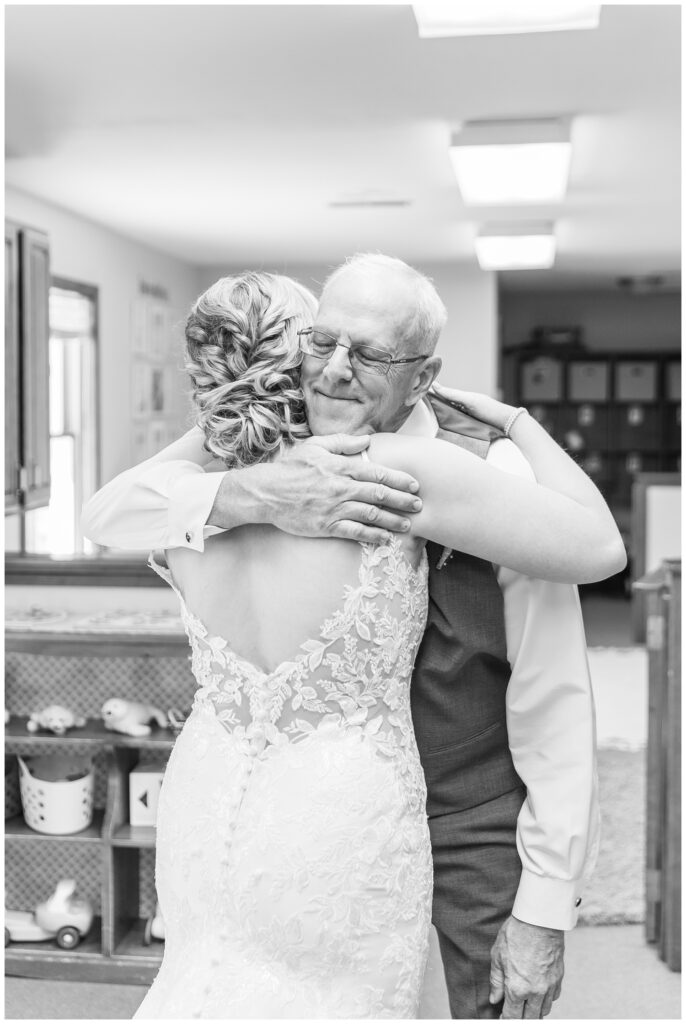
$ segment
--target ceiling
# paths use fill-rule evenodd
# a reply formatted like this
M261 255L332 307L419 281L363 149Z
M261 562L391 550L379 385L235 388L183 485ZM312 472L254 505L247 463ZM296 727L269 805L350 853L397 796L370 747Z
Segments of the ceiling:
M504 274L506 286L606 285L621 275L665 275L673 287L679 282L680 213L680 6L604 5L598 30L523 35L420 40L410 5L163 5L6 5L6 182L196 265L334 263L355 251L376 249L416 262L461 261L476 265L472 242L478 226L489 221L555 220L559 255L553 271ZM572 116L572 166L567 196L561 204L516 208L468 208L463 205L447 153L450 134L466 119ZM408 205L330 206L331 202L378 199L409 201Z

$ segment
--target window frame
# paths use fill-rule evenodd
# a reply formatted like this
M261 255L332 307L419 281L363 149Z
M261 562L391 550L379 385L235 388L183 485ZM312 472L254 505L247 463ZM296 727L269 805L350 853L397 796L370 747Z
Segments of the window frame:
M5 552L5 585L149 586L163 585L163 581L149 571L145 555L104 555L101 547L94 555L52 556L47 553ZM95 344L94 351L95 425L96 436L95 455L95 471L96 489L102 485L102 416L101 407L100 308L98 287L58 275L50 275L50 286L78 293L89 299L94 305L95 319L93 335ZM21 507L17 513L20 518L20 530L22 549L25 544L25 511Z
M92 302L94 307L94 328L93 332L94 346L94 378L95 400L95 428L96 434L95 457L95 473L96 489L100 489L101 483L102 422L101 405L101 370L100 347L100 314L99 291L97 286L75 281L71 279L56 275L51 275L50 286L81 294Z

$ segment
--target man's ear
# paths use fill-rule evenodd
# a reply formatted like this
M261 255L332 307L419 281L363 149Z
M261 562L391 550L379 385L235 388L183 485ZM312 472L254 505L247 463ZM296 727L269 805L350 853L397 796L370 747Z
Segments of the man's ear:
M413 406L424 397L437 377L442 367L442 361L440 357L436 356L432 356L426 360L416 372L411 385L410 391L406 399L405 405Z

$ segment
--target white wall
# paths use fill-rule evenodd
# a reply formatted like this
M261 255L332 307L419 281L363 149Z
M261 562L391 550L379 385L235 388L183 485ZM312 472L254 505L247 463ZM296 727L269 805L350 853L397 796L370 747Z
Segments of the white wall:
M416 264L417 268L432 279L448 311L448 321L437 350L444 363L441 379L443 384L496 394L498 344L497 337L497 291L495 274L481 271L471 266L457 263ZM334 267L330 265L291 263L260 268L292 276L319 294L324 281ZM206 288L220 277L247 269L242 266L206 266L201 269L200 288Z
M556 327L583 326L583 340L589 350L625 350L642 351L679 349L681 326L681 296L677 292L652 295L631 295L616 291L560 291L537 292L502 292L500 298L503 339L505 347L520 345L527 341L533 328L540 325Z
M51 270L53 274L97 287L99 304L100 462L100 483L105 482L132 463L130 357L131 302L138 296L140 280L163 287L168 292L170 304L182 319L198 293L198 268L144 246L64 210L13 189L7 189L5 210L6 218L44 231L50 236ZM175 389L172 406L180 432L185 429L188 407L184 392L186 383L182 370L174 376ZM182 365L182 332L178 337L178 367Z
M457 264L435 264L421 267L432 279L448 311L448 321L437 349L443 360L441 380L446 386L454 386L496 395L498 360L498 300L496 275L473 267Z

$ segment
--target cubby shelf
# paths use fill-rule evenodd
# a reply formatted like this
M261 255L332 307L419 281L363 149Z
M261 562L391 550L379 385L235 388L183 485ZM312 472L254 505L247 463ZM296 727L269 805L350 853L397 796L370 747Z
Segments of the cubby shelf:
M649 338L642 352L587 350L577 345L554 344L517 346L503 351L502 382L506 400L515 405L523 405L579 463L601 490L623 534L631 558L633 553L630 525L633 486L638 474L660 472L679 473L681 430L680 354L678 350L651 351Z
M63 753L94 760L96 813L90 829L68 836L46 836L28 829L19 814L16 772L7 774L12 817L6 824L6 887L8 908L29 911L48 896L60 878L75 878L82 894L93 901L99 919L89 936L74 950L59 950L53 942L10 944L6 951L6 973L26 977L150 984L158 970L165 945L157 940L147 947L144 942L146 916L155 910L154 857L156 829L129 825L129 774L139 763L163 763L173 748L177 733L154 726L148 736L134 737L106 729L99 712L105 700L115 696L129 701L146 701L162 709L191 707L197 685L190 667L188 641L180 621L170 625L164 615L116 609L109 613L90 608L60 612L35 606L6 617L5 646L6 657L5 700L11 716L5 730L5 750L8 755L39 756ZM29 712L57 703L86 716L85 727L68 730L64 736L26 730Z
M68 951L61 950L53 939L40 942L12 942L5 948L5 969L7 974L41 978L65 978L64 967L65 962L76 971L76 976L82 980L102 963L102 920L96 917L87 936L83 938L76 949Z
M159 967L164 949L163 943L155 941L150 945L144 944L145 920L137 916L140 883L138 861L141 851L154 850L156 835L155 827L131 826L128 821L128 774L145 751L168 755L174 745L175 735L171 730L155 729L149 737L132 737L106 730L100 720L90 718L84 728L71 730L63 737L47 733L29 733L26 729L27 716L12 717L5 731L6 753L39 754L56 753L65 749L91 755L104 754L107 768L107 795L105 808L95 810L92 824L86 830L70 835L46 835L30 829L20 814L9 819L5 823L6 844L60 843L63 851L69 848L68 844L94 844L100 847L102 862L102 919L98 918L90 933L75 950L63 951L52 941L36 943L11 943L6 951L5 970L7 974L25 977L118 982L147 985L151 983Z
M149 946L144 945L145 920L133 920L112 955L106 956L103 951L101 918L95 918L91 930L75 950L65 951L60 949L54 940L33 943L25 942L11 943L5 950L5 974L23 977L59 980L103 981L145 985L150 985L160 967L164 947L163 943L155 941Z
M114 956L118 958L133 958L141 963L146 962L158 966L162 958L164 947L163 943L158 940L153 940L150 945L144 945L144 937L146 922L141 919L136 919L131 925L115 948Z
M116 847L154 848L156 841L156 831L155 827L149 826L133 826L129 824L124 824L115 830L110 840L112 845Z
M96 809L93 816L93 821L89 827L79 832L66 835L55 835L38 832L28 826L21 814L5 821L5 837L8 842L20 841L24 842L32 840L36 841L85 842L98 843L102 841L104 811Z
M102 720L88 719L84 727L71 729L62 737L48 732L31 733L27 729L28 716L13 716L5 729L5 753L15 753L30 748L48 753L62 747L66 744L86 750L90 749L94 751L109 747L116 747L167 752L172 749L175 739L175 733L171 730L153 726L149 736L134 737L115 732L104 727Z

